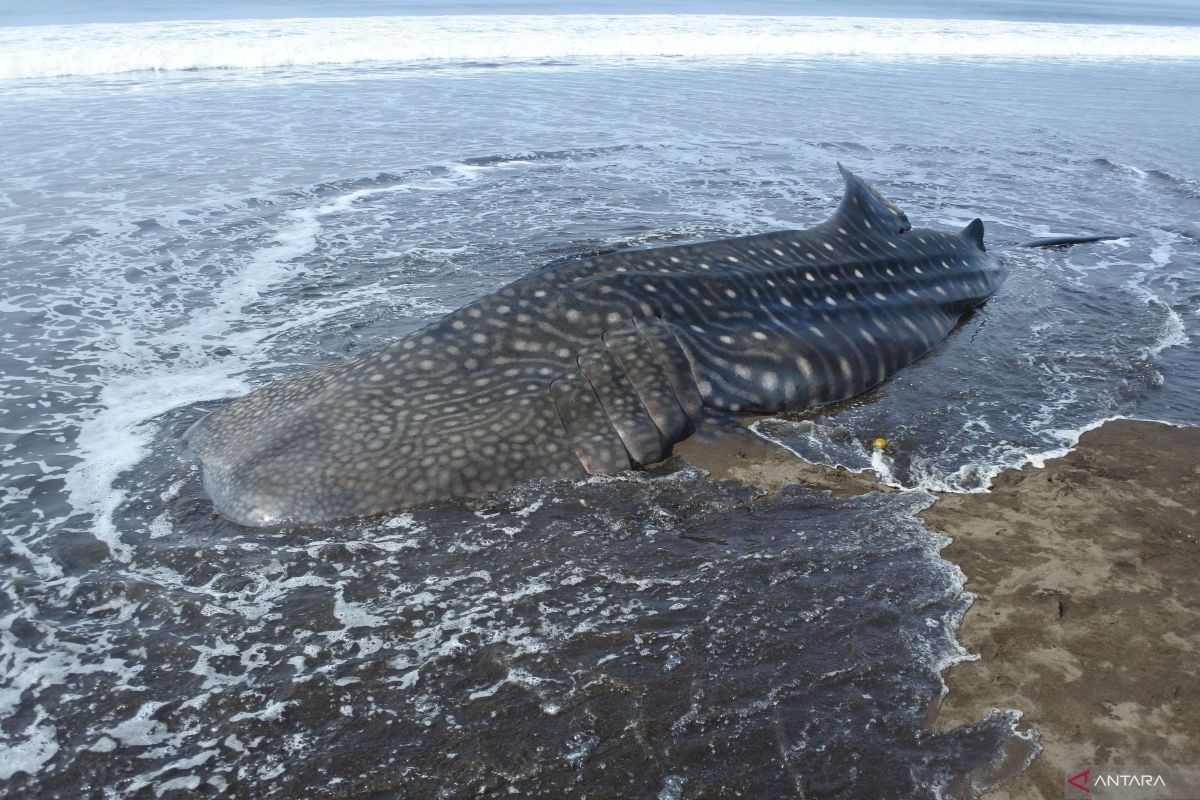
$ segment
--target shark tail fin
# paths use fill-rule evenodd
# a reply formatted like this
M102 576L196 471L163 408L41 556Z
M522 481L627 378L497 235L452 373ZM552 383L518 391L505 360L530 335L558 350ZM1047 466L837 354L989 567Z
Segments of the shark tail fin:
M1043 238L1024 243L1019 246L1031 248L1064 249L1075 245L1116 240L1126 238L1127 235L1084 235L1082 236L1066 236Z
M889 234L901 234L911 230L912 226L904 212L867 182L838 163L839 170L844 180L845 188L842 200L831 222L857 230L862 233Z
M984 235L984 224L980 219L976 218L966 225L960 234L967 241L974 244L981 250L986 250L983 239Z

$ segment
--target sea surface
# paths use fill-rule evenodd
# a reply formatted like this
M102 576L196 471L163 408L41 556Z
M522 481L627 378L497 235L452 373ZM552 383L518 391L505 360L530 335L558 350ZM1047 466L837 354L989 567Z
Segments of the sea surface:
M1082 431L1118 415L1200 425L1200 13L1192 2L781 3L673 3L219 3L184 14L167 2L5 4L0 23L0 796L16 798L371 797L970 798L1014 775L1038 752L1037 735L1009 708L947 733L925 728L948 664L970 657L955 640L970 585L917 515L937 491L984 492L997 472L1067 452ZM672 460L647 472L542 485L316 529L245 530L215 515L179 435L206 412L264 382L376 348L552 260L603 248L698 240L813 225L830 215L840 195L837 161L871 180L921 227L960 227L978 215L1012 274L1003 289L927 357L859 399L756 423L756 431L814 462L871 470L900 491L842 499L795 487L769 499ZM1015 248L1030 237L1082 233L1120 234L1119 240L1057 252Z

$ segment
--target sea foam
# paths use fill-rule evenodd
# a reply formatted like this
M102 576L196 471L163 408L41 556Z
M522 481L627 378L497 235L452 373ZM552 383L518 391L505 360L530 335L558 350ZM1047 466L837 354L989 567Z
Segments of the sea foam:
M0 28L0 80L154 71L263 68L370 63L393 64L481 63L494 64L564 60L611 60L659 58L918 57L1017 58L1200 58L1200 39L1190 27L839 17L708 15L481 15L473 16L378 17L315 19L190 21L119 24L91 24Z

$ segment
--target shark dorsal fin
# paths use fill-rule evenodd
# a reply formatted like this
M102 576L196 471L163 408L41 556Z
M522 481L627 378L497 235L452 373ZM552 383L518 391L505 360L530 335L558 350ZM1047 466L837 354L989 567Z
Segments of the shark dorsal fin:
M961 236L969 242L975 245L981 250L986 250L983 239L984 233L984 224L980 219L976 218L966 225L960 233Z
M830 222L878 234L901 234L913 228L904 212L867 182L845 168L839 162L838 167L846 184L842 200Z

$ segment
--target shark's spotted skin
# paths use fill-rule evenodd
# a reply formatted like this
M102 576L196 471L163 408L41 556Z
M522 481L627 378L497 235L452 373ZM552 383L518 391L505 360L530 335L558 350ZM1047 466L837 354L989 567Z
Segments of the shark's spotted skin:
M201 419L187 435L202 460L206 487L220 511L240 523L319 522L489 491L526 479L567 477L616 471L660 460L691 431L703 408L732 412L770 412L833 401L861 393L928 351L948 333L966 311L984 301L1004 281L1003 267L982 245L983 225L977 220L958 233L912 229L903 213L866 183L843 169L847 191L832 219L810 230L777 232L718 241L603 254L547 267L375 352L265 386Z

